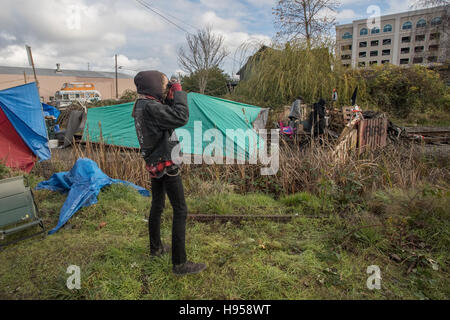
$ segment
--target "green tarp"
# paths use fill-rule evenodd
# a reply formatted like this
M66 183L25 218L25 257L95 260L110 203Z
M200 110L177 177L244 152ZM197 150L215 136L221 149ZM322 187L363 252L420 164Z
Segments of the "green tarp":
M184 135L185 131L177 129L176 132L181 142L183 152L189 154L203 154L205 149L214 139L205 142L194 128L195 122L201 122L202 135L209 129L218 129L229 143L233 139L235 152L244 152L248 155L250 141L257 141L259 147L263 146L255 132L250 133L250 138L238 133L237 137L227 136L227 129L242 130L246 131L249 129L265 127L268 113L267 109L195 93L188 93L188 99L190 118L188 124L182 128L188 131L191 137L190 143L187 142ZM126 104L89 109L83 140L88 139L93 142L100 142L102 138L108 144L136 148L140 148L136 134L134 120L131 115L134 103ZM231 156L231 150L223 147L224 156ZM223 146L227 146L224 140Z

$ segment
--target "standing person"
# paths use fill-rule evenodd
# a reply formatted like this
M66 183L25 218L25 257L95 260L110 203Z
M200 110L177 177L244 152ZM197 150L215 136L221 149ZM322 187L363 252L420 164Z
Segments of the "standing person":
M325 118L326 114L325 105L326 105L326 101L322 98L320 98L318 102L313 105L313 112L314 122L313 120L314 134L315 136L323 134L326 124Z
M289 124L292 128L296 128L296 122L301 120L302 118L302 111L301 106L303 103L303 97L299 96L294 102L291 107L290 113L289 116L290 121Z
M152 194L152 202L149 220L150 255L158 257L169 251L169 246L162 243L160 232L161 216L165 206L165 194L167 193L173 209L172 244L172 254L173 272L177 275L196 274L207 268L205 264L189 262L186 257L185 240L187 209L179 166L173 163L171 155L172 149L180 142L176 139L171 139L175 129L183 126L188 122L189 114L187 95L182 89L180 84L176 83L170 86L167 76L158 71L144 71L137 74L134 80L139 95L133 110L133 114L138 139L141 147L141 151L151 178ZM170 91L173 95L173 104L167 104L166 99Z
M337 107L336 106L338 99L338 95L337 90L335 87L333 90L332 99L333 103L333 107Z

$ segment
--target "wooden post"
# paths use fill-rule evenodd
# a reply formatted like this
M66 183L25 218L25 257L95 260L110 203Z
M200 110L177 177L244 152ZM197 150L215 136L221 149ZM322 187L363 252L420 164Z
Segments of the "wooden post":
M31 48L30 46L26 45L27 53L28 53L29 63L32 66L34 77L38 91L39 95L40 98L40 90L39 81L38 81L33 58Z
M118 68L117 57L117 53L115 56L115 73L116 89L116 99L119 99L118 81Z
M24 83L27 84L27 78L25 70L23 73L24 77Z

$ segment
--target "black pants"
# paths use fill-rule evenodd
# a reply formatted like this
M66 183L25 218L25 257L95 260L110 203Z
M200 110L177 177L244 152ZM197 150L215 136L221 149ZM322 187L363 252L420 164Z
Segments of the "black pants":
M186 262L185 238L186 227L187 207L185 202L184 191L181 176L169 176L165 175L159 179L152 179L152 203L149 221L150 249L151 253L155 253L162 248L162 244L160 230L161 218L165 205L165 194L167 193L171 204L173 208L172 245L172 262L175 266Z

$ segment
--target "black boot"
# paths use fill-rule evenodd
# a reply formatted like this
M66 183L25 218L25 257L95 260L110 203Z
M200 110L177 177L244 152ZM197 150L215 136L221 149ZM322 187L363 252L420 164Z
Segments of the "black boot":
M179 276L191 274L197 274L205 270L206 269L206 265L202 263L197 263L189 262L189 261L185 263L180 265L174 265L173 267L173 271L175 275L179 275Z
M165 254L169 253L171 251L171 247L169 245L163 244L162 243L162 248L155 252L150 254L151 257L160 257Z

